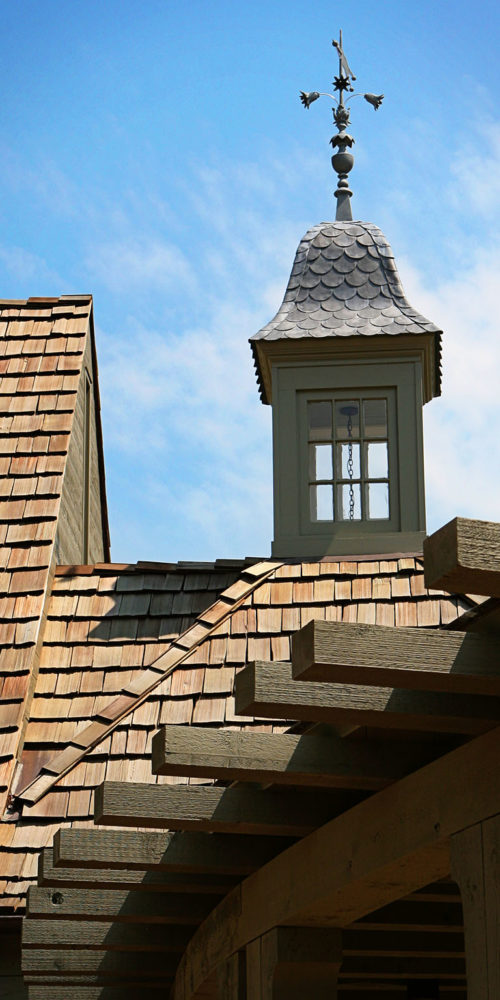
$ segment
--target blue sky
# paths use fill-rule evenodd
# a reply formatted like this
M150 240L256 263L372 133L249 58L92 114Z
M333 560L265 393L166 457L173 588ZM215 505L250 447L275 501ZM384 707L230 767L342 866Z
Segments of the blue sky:
M303 111L298 90L328 90L336 67L331 40L342 26L346 51L361 88L387 95L379 113L359 100L352 104L356 162L352 176L354 217L378 223L392 244L411 304L445 329L443 397L425 407L428 527L431 531L456 514L500 520L499 426L500 120L499 15L496 3L478 0L473 13L466 2L333 2L193 0L42 0L2 4L2 71L0 183L0 297L93 292L95 305L113 557L116 561L198 559L269 554L272 529L270 410L259 402L247 338L272 317L280 304L298 241L309 226L334 216L334 179L329 160L331 113L326 99Z

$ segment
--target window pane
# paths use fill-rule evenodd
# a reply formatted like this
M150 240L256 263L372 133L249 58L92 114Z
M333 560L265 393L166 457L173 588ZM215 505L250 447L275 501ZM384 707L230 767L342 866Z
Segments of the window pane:
M388 455L387 442L367 443L367 478L374 479L388 478Z
M363 401L363 409L364 433L365 437L387 437L387 404L385 399L369 399Z
M313 441L320 440L331 440L332 436L332 404L328 401L322 401L318 402L308 402L308 409L309 440Z
M384 483L370 483L367 485L368 499L368 519L389 519L389 491L388 484Z
M335 404L336 436L338 440L345 440L349 438L359 438L359 401L339 401Z
M342 444L337 446L337 457L338 461L337 470L337 478L348 479L360 479L360 446L358 442L351 444ZM340 478L338 475L338 469L340 466L341 472Z
M361 488L359 484L345 484L337 488L340 501L339 506L340 509L339 520L347 521L351 520L356 521L361 519Z
M311 478L316 481L321 480L333 480L332 444L314 444L310 445L311 457Z
M333 487L328 485L310 486L310 501L311 519L313 522L326 521L333 521Z

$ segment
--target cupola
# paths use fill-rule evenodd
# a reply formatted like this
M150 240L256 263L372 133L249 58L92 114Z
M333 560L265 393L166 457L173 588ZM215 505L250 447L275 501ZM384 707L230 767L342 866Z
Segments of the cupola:
M274 526L273 556L281 557L310 557L421 552L425 529L422 414L423 404L440 393L440 330L411 307L405 296L391 249L383 233L374 224L352 220L347 174L354 159L346 150L353 142L344 130L350 118L343 97L350 86L351 74L340 42L334 43L339 53L339 74L333 86L341 93L333 116L340 132L330 141L340 150L331 159L339 175L336 221L311 227L299 244L282 306L272 321L250 338L263 402L273 406ZM320 94L314 93L301 95L306 108ZM383 95L364 95L375 108Z

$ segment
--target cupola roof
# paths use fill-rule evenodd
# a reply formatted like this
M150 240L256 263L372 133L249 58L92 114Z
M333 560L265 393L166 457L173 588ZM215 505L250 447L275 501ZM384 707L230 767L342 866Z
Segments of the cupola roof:
M440 395L441 330L411 306L404 293L390 245L381 230L372 223L335 221L319 224L309 229L299 244L283 302L275 317L251 338L262 396L267 399L259 347L271 342L310 339L394 336L431 334L434 350L433 395Z

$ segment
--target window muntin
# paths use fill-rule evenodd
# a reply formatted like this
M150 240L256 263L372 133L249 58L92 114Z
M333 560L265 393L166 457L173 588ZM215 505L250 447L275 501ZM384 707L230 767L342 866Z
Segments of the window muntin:
M309 507L310 519L312 523L374 521L389 520L391 516L390 505L389 451L387 398L341 398L337 397L307 401L307 417L309 460Z

